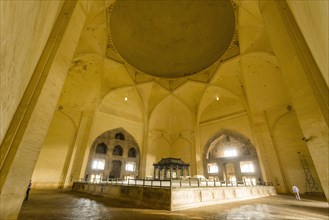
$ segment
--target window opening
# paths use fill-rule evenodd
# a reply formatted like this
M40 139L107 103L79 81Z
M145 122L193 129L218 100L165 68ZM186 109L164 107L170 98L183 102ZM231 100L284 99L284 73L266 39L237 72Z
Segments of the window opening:
M215 163L209 163L208 166L208 173L218 173L218 165Z
M105 160L95 159L94 161L93 159L92 165L92 169L97 170L104 170L105 166Z
M136 166L135 162L127 162L125 167L126 171L135 171L135 166Z
M254 166L252 162L253 161L241 161L240 164L240 168L242 173L250 173L255 172Z

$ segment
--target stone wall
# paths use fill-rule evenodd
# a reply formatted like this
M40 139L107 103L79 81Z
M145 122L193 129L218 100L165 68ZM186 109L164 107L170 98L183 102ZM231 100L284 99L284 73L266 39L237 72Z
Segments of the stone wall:
M98 195L106 196L111 198L125 201L148 208L170 210L178 210L214 204L224 203L236 201L276 195L275 187L271 186L240 187L202 187L180 188L153 188L149 187L127 186L117 185L99 184L75 182L72 188L75 191L83 192Z
M72 189L76 191L94 194L94 195L98 195L107 196L111 198L125 201L130 202L139 206L141 205L144 207L150 208L170 210L170 203L171 193L170 188L156 188L144 187L132 186L112 185L102 184L84 183L80 183L74 182Z
M268 196L272 196L277 194L274 186L256 186L254 187L210 187L188 188L173 188L171 196L171 210L177 210L208 205L226 203L241 200L246 200L251 199Z

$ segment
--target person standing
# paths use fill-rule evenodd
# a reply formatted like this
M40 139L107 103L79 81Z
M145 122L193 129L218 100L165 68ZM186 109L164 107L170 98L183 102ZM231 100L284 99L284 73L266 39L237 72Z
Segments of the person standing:
M29 191L31 190L32 182L30 179L26 192L26 196L24 201L27 201L29 196Z
M299 190L297 186L295 185L292 186L292 191L293 191L297 200L301 200L299 193Z

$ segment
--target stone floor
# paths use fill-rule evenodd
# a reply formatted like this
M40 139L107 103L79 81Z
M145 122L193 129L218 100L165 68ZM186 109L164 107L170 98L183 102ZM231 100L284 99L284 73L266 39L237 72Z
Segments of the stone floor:
M24 202L18 219L23 220L49 220L53 219L59 220L63 219L67 220L72 219L83 220L110 219L116 220L137 219L154 220L161 219L166 220L175 219L237 219L241 220L250 219L261 219L265 220L276 219L301 219L306 220L317 219L329 219L329 207L324 197L314 196L302 196L302 200L298 201L291 195L282 195L257 199L208 206L178 211L170 211L146 209L133 207L131 204L112 200L109 198L97 196L66 190L31 190L29 201Z

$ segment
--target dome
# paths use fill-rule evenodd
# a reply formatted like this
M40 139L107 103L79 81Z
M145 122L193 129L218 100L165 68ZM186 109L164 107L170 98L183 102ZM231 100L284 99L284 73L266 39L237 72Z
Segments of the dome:
M228 0L214 1L215 0L192 1L177 0L175 1L151 1L147 0L133 1L128 1L118 0L111 10L109 18L110 33L110 37L116 51L124 61L137 70L152 76L163 78L176 78L193 75L209 67L222 57L230 45L235 31L235 15L232 3Z

